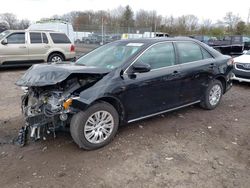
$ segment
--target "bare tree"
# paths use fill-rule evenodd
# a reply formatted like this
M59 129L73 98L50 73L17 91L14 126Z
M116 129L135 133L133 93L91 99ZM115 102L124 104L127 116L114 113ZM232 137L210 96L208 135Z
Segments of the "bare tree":
M17 29L27 29L30 25L30 21L26 19L22 19L24 20L20 20L17 24Z
M235 34L242 35L247 33L247 27L245 23L246 22L241 21L239 22L238 22L236 26L236 30Z
M234 29L239 21L241 21L241 18L237 15L235 15L231 12L227 12L224 18L222 19L224 19L224 23L227 24L229 31L229 32L233 32Z
M196 16L192 15L186 15L185 17L186 21L186 25L189 31L190 32L191 32L195 31L198 27L198 22L199 20Z
M142 10L142 9L138 11L137 12L135 18L135 25L138 27L152 27L152 21L151 17L152 15L150 11Z
M11 30L12 29L16 29L17 23L18 21L15 15L11 13L5 13L0 15L1 20L2 20L8 23Z

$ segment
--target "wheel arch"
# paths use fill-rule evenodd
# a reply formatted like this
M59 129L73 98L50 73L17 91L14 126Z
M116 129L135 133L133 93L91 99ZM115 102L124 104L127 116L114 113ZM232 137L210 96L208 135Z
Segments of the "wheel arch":
M63 53L60 51L53 51L49 53L47 57L47 63L51 55L56 54L60 54L63 58L63 60L65 60L65 56L64 53Z
M91 105L98 102L103 101L108 103L112 105L116 110L119 116L119 119L120 125L124 124L126 122L125 119L126 115L125 117L125 110L123 105L120 100L116 98L111 96L106 96L108 97L103 97L99 98L92 103L89 105Z
M226 78L224 76L220 75L218 76L216 76L215 79L220 81L222 83L223 89L223 95L226 91Z

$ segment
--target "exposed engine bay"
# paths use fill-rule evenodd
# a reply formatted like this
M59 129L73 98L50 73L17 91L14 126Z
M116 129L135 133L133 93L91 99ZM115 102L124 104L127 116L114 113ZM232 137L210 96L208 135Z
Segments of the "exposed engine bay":
M44 139L45 140L48 135L52 133L55 138L56 136L56 130L60 128L65 128L70 122L72 115L76 113L78 110L70 106L73 99L79 97L80 92L90 87L103 77L97 74L93 75L79 74L73 74L63 81L55 85L45 86L37 86L23 87L24 93L25 93L22 97L22 103L21 107L25 120L26 124L20 129L18 137L18 143L23 147L29 137L34 140Z

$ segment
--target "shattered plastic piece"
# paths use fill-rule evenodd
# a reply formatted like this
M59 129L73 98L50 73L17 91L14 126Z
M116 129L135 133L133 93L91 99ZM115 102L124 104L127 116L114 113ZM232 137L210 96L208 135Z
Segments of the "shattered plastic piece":
M208 129L211 129L212 127L213 126L208 126Z
M26 142L26 138L27 130L25 127L23 127L19 130L18 139L17 137L17 142L20 146L24 146Z
M47 150L47 146L45 146L42 150L43 152Z
M182 114L178 114L178 117L181 118L185 118Z
M173 157L166 157L165 159L171 161L169 160L173 160Z

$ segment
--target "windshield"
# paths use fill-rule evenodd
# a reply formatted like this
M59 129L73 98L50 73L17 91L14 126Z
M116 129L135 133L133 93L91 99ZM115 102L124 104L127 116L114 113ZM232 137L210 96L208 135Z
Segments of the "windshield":
M7 30L1 33L0 34L0 41L2 39L10 33L11 32Z
M141 49L143 45L143 43L136 43L130 42L132 43L124 42L113 42L115 43L110 43L99 48L93 51L82 57L76 61L76 64L80 64L88 66L93 66L103 68L113 69L118 67L131 57Z

